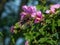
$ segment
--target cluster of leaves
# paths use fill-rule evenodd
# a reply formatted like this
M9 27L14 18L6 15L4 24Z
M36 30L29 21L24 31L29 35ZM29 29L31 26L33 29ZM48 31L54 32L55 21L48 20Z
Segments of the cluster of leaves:
M44 21L43 21L39 23L35 24L31 21L21 23L21 22L16 23L14 27L14 33L15 37L17 34L19 38L19 36L25 37L25 39L29 41L29 45L58 45L58 42L60 38L59 36L60 32L59 29L60 31L59 26L60 28L60 17L58 16L60 16L59 12L60 14L60 9L57 10L55 14L48 14L44 13L46 9L50 8L46 6L46 7L39 5L37 5L37 9L42 11L44 16L45 16L45 17Z

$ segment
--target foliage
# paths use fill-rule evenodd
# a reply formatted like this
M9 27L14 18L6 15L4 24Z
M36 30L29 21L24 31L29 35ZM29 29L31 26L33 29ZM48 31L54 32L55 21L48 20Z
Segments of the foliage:
M16 15L16 16L14 16L14 20L13 17L10 17L11 15L8 17L8 19L5 20L5 19L2 20L2 22L0 22L1 23L0 26L4 27L4 25L11 26L11 29L10 30L11 32L8 31L8 33L6 33L6 31L5 32L3 32L3 34L0 32L0 36L2 36L3 37L3 34L4 34L4 39L6 35L9 35L11 39L11 42L10 45L15 45L15 42L16 42L17 38L19 38L19 37L24 37L25 39L26 40L25 45L58 45L59 42L60 40L60 6L59 6L60 4L55 4L55 5L58 5L58 6L55 6L53 5L54 4L49 2L49 3L47 3L49 1L43 0L43 1L42 0L39 0L39 5L36 5L36 8L37 8L37 12L35 12L35 7L33 6L32 7L27 6L26 8L28 7L33 9L32 10L34 10L34 11L31 11L31 9L28 9L26 11L23 10L24 11L20 10L20 12L22 11L22 12L25 12L23 13L22 14L20 13L20 15L19 15L21 17L22 15L27 15L28 12L28 15L32 15L30 12L30 10L31 12L34 12L33 15L35 15L35 13L37 13L37 15L35 16L35 17L33 17L31 18L31 16L27 16L23 18L18 18L20 19L19 22L16 23L15 25L14 24L16 22L16 19L18 21L18 19L16 17L18 17L18 15L17 15L15 13L11 16ZM27 1L22 1L21 7L23 5L28 2ZM54 8L51 8L51 7L54 7ZM40 15L40 16L37 16L37 15ZM35 20L36 20L36 23L35 23ZM23 2L25 2L24 4ZM38 14L38 12L40 13ZM20 7L20 8L22 8ZM2 22L4 22L2 23ZM8 33L10 33L8 34ZM49 4L50 3L50 4ZM26 6L26 5L25 5ZM51 6L52 5L52 6ZM14 6L13 6L14 7ZM34 8L33 7L34 7ZM23 8L24 9L24 8ZM26 12L27 11L27 12ZM37 17L36 16L37 16ZM41 18L42 17L42 18ZM38 20L38 21L37 21ZM12 25L12 26L11 25Z
M55 13L52 12L52 11L49 14L47 14L45 12L47 9L49 9L49 6L47 7L47 6L43 6L43 5L42 6L41 5L38 5L36 6L38 10L41 10L42 11L42 15L44 15L44 20L38 23L35 23L33 22L35 20L23 21L22 23L21 20L14 25L14 30L13 30L14 35L15 35L19 37L19 36L25 37L25 39L29 42L29 45L58 45L58 42L60 38L59 38L59 33L60 33L59 29L60 30L59 27L60 27L60 14L59 13L60 13L60 9L58 8L58 9L56 9ZM18 36L18 35L20 35ZM25 18L24 19L25 19Z

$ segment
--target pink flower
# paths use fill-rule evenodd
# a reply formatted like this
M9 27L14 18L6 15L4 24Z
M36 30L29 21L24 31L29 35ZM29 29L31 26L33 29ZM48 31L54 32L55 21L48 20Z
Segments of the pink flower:
M36 7L34 6L29 6L23 5L25 6L22 6L23 11L27 13L31 14L35 12L36 12Z
M48 14L51 13L55 13L56 9L60 8L60 4L54 4L56 5L51 5L50 10L46 10L47 15Z
M37 11L36 7L34 6L28 6L24 5L22 8L24 12L23 12L19 15L21 15L21 19L22 21L27 14L27 16L30 15L30 17L34 19L35 21L33 22L37 23L41 21L42 19L42 15L41 11Z
M59 8L60 8L60 4L54 4L56 5L51 5L50 9L51 11L51 13L55 13L55 10Z
M10 32L14 33L14 26L12 26L11 25Z
M34 22L35 23L39 23L40 22L40 18L36 18Z
M37 17L36 16L36 13L32 13L31 16L33 18Z
M42 18L42 14L41 11L37 11L36 14L37 17Z
M19 15L21 15L21 19L22 21L27 14L26 12L23 12Z
M55 13L55 9L54 8L50 8L50 11L51 13Z
M54 4L56 5L51 5L50 9L51 8L57 9L60 8L60 4Z
M51 10L46 10L46 13L48 14L52 13L55 13L55 9L53 8L49 9Z
M49 14L50 12L50 10L46 10L46 13Z
M25 45L29 45L29 42L27 41L26 40Z
M39 23L42 19L43 18L42 15L41 11L37 11L36 13L36 17L34 23Z
M28 12L28 6L24 5L25 6L22 6L23 11Z
M28 7L28 11L31 15L31 13L35 13L36 11L36 7L34 6L30 6Z

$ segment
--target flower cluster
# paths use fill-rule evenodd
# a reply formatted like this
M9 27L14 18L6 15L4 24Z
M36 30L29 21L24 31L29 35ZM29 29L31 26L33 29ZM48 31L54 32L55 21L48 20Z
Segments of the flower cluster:
M46 8L41 8L42 11L43 11L43 13L42 12L36 9L36 7L35 6L26 6L26 5L22 6L22 9L23 11L20 13L20 21L18 22L14 26L12 25L10 30L13 33L14 36L13 37L15 37L15 35L20 35L17 38L21 36L21 37L24 37L24 39L25 41L24 41L25 43L24 43L25 45L42 45L42 44L45 45L46 44L46 45L57 45L58 42L57 41L58 41L58 38L57 37L60 37L58 36L56 37L56 34L60 35L58 33L59 32L59 28L58 27L60 26L60 20L59 21L60 17L59 17L60 15L59 14L60 12L59 12L60 11L59 8L60 8L60 4L51 5L49 10L46 10L46 12L44 13L45 9L47 9L47 7ZM39 7L40 8L40 6L38 5L37 9ZM42 6L42 7L45 7L45 6ZM46 15L45 13L47 13ZM58 28L58 31L57 28ZM50 14L48 15L48 14ZM38 23L36 24L36 23ZM42 9L43 9L43 10ZM33 37L33 38L32 38ZM13 38L12 38L13 39ZM25 39L26 39L26 40ZM46 43L45 43L46 42Z
M59 9L60 8L60 4L54 4L56 5L51 5L50 8L50 10L46 10L47 15L48 14L51 13L55 13L56 9Z
M24 12L20 13L21 17L21 21L26 18L29 17L33 19L34 19L34 23L39 23L42 19L43 17L41 11L37 11L36 7L34 6L29 6L23 5L25 6L22 6L23 11Z

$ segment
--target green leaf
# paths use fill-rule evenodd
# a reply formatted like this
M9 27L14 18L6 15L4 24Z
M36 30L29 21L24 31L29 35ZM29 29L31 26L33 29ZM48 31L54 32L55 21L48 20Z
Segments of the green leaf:
M42 6L38 5L36 6L37 10L40 10L40 7Z
M43 27L39 29L40 34L44 35L45 34L44 29L46 26L45 24Z
M44 43L46 42L48 38L39 38L41 39L37 42Z
M56 31L55 30L55 20L52 19L52 32Z
M31 30L34 30L35 28L35 26L32 26Z
M19 22L15 24L14 28L19 28L20 27Z
M50 19L46 19L46 23L51 23L51 20Z
M58 19L57 24L58 22L58 26L60 26L60 19Z
M57 42L53 40L47 40L47 44L48 43L52 45L56 45Z
M3 36L2 32L0 32L0 36Z

